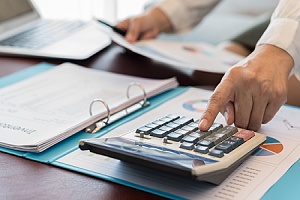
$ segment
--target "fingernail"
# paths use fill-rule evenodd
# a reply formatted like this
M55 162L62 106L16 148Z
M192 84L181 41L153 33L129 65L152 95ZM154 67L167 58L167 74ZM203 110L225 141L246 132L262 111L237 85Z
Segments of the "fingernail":
M199 127L201 127L201 129L207 129L207 125L208 123L207 119L202 119L199 123Z

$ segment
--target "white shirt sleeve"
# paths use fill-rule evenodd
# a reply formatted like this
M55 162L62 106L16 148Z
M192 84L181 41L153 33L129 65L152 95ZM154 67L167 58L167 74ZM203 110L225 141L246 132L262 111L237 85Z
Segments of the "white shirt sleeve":
M174 29L174 31L179 31L189 29L193 27L202 20L202 18L214 8L220 1L221 0L165 0L158 4L158 6L168 17Z
M298 79L300 80L300 0L281 0L278 5L273 14L271 20L271 22L266 30L256 45L267 44L271 44L278 47L283 49L291 55L294 61L294 67L293 71Z

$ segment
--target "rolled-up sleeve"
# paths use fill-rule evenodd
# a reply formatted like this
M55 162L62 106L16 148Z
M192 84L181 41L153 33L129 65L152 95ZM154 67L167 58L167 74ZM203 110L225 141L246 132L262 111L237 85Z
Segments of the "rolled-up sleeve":
M220 1L221 0L165 0L158 4L158 6L168 17L174 29L174 31L179 31L189 29L193 27L202 20L202 18L214 8Z
M278 5L273 14L271 20L271 22L266 30L256 45L267 44L271 44L280 48L281 48L290 54L294 61L294 67L293 72L300 81L300 0L281 0Z

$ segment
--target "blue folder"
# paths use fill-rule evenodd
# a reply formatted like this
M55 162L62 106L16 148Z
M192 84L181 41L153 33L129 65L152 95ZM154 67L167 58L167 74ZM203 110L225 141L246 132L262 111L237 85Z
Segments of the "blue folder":
M98 133L91 134L81 131L59 143L40 153L23 152L0 147L0 151L15 155L40 162L45 163L75 171L96 177L114 182L145 191L169 198L174 199L181 199L180 197L160 191L156 191L152 189L133 184L129 181L120 180L113 177L108 177L102 174L96 173L86 170L60 163L55 161L65 155L78 149L78 141L81 139L99 137L107 133L111 130L139 116L144 113L177 96L187 90L189 87L178 87L168 91L149 99L150 105L139 110L102 128ZM299 199L298 195L300 182L300 160L298 160L276 184L270 188L268 192L264 195L262 199ZM16 73L0 78L0 88L39 74L56 66L46 63L41 63Z

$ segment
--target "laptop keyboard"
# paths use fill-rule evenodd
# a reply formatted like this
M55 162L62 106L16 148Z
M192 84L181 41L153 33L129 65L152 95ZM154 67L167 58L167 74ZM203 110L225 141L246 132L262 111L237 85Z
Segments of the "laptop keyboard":
M47 20L40 20L30 29L0 41L0 46L11 46L23 48L38 49L42 48L46 46L64 38L68 36L68 35L84 25L84 23L79 21L67 21Z

